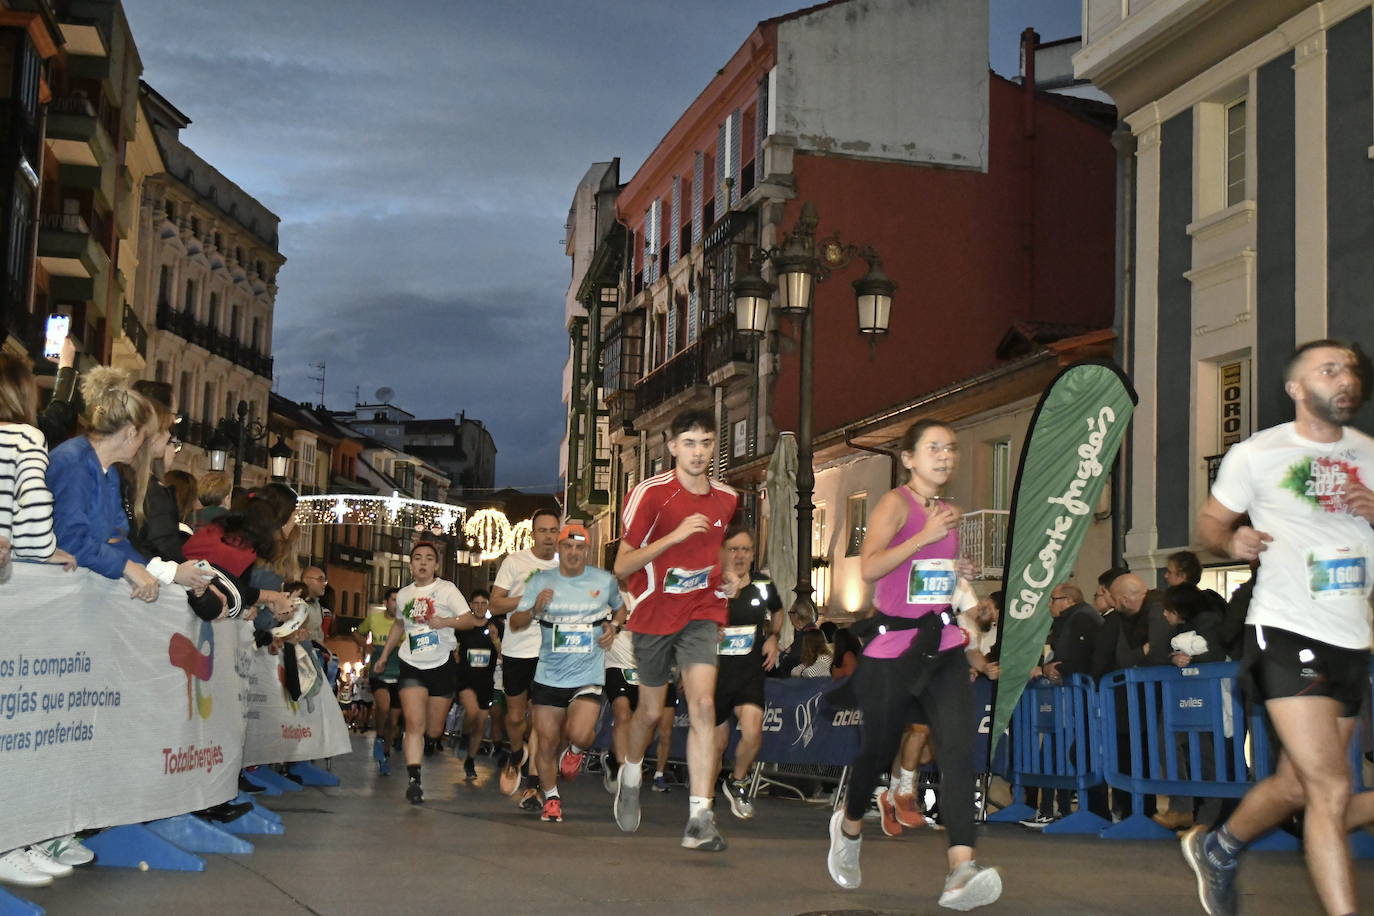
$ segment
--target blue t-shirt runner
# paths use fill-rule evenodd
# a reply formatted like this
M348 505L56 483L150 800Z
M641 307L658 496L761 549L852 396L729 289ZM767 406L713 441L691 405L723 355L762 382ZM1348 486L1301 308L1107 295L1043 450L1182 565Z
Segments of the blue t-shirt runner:
M540 593L547 589L553 591L553 598L541 614L536 613L536 624L541 629L541 647L535 675L535 682L549 687L572 688L604 684L604 666L603 651L598 642L604 634L602 623L623 605L618 585L611 572L595 567L585 567L579 575L567 578L557 568L538 571L528 580L517 611L531 611Z

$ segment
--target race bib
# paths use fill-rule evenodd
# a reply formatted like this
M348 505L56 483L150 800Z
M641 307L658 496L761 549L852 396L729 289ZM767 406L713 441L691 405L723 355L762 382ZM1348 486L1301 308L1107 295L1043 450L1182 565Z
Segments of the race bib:
M1316 600L1362 598L1367 593L1366 558L1359 548L1342 546L1322 546L1311 549L1306 555L1309 595Z
M553 629L553 652L563 654L587 654L592 652L595 643L594 636L594 627L590 624L556 624Z
M439 650L439 633L427 627L422 630L415 631L408 636L410 651L412 655L432 655Z
M909 574L907 603L925 605L948 605L955 590L957 580L954 561L950 559L934 559L932 560L917 560L912 563Z
M665 594L684 594L704 589L707 587L712 567L698 570L687 570L673 567L668 569L664 579L663 590Z
M626 683L633 686L639 684L639 680L638 673L636 668L626 668L622 670L622 674Z
M485 668L490 666L491 662L491 650L487 649L468 649L467 655L468 666L472 668Z
M722 628L722 636L718 648L718 655L725 656L741 656L749 654L754 646L757 628L752 625L726 627Z

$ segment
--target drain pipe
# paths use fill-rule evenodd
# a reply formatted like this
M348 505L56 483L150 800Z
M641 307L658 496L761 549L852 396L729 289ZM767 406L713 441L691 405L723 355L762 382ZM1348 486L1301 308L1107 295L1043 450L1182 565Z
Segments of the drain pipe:
M900 470L901 466L898 453L894 450L883 449L864 445L854 442L850 436L850 427L845 427L842 433L844 442L849 447L871 453L888 457L890 461L890 487L894 489L902 485Z

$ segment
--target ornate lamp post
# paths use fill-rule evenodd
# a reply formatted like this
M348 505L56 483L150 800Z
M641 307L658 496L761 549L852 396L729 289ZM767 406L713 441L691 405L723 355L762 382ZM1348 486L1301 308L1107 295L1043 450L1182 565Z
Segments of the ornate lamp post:
M812 620L817 616L813 598L811 542L814 484L812 426L812 401L814 350L812 319L815 286L859 258L867 262L868 272L854 284L860 334L870 335L870 345L887 332L896 284L883 273L880 256L872 246L859 247L842 241L838 232L818 241L814 234L819 221L816 209L810 202L803 204L799 219L780 247L757 250L748 270L731 285L739 332L758 335L766 333L772 293L777 292L776 311L793 317L800 325L800 378L798 431L796 582L794 610L804 610ZM777 280L776 286L761 277L761 267L771 263Z
M215 433L206 445L211 470L224 471L230 452L234 458L233 483L235 487L241 486L243 457L248 444L262 442L268 438L269 432L264 424L248 417L248 403L241 399L237 404L236 418L225 418L220 421ZM293 452L279 434L277 440L269 451L271 476L275 479L284 478Z

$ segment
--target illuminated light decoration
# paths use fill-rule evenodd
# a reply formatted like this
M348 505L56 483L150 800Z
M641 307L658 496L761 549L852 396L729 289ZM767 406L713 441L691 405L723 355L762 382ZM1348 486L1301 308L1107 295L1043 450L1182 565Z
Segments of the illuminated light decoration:
M438 534L459 534L468 511L461 506L424 500L409 499L394 493L390 496L368 495L342 495L334 494L299 497L295 519L300 526L341 524L415 527Z
M512 536L512 528L507 518L500 510L488 508L477 511L464 525L463 532L479 551L481 561L493 560L500 557L506 553Z
M507 553L513 553L532 548L533 544L532 533L532 523L531 519L526 519L512 526L507 544Z

